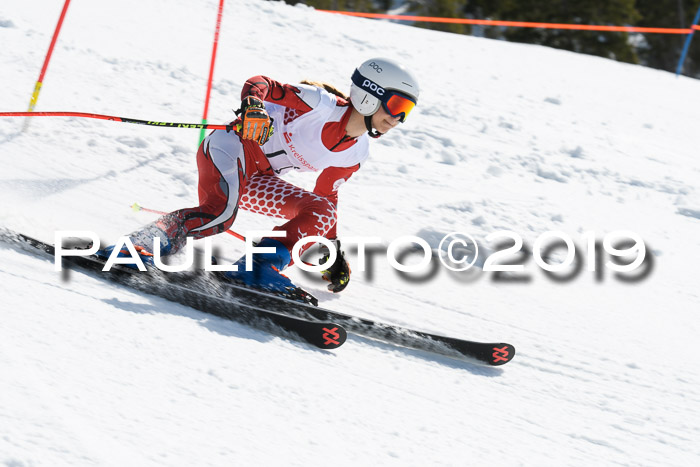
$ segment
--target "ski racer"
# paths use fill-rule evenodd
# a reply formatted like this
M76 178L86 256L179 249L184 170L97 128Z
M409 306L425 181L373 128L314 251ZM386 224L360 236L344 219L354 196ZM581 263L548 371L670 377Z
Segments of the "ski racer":
M170 212L128 236L145 262L152 264L153 237L160 237L161 255L171 255L183 247L187 236L198 239L223 232L232 226L239 209L285 219L285 223L274 228L285 236L263 238L256 246L272 248L274 253L253 254L253 271L246 271L245 256L236 262L239 271L225 273L226 278L247 286L283 294L296 288L282 272L291 262L291 250L297 241L307 236L321 236L331 240L337 249L337 259L323 271L323 278L330 282L329 291L340 292L348 285L350 268L340 248L337 232L338 187L358 170L369 155L369 137L378 138L405 120L418 101L419 87L415 77L403 66L389 59L373 58L363 63L353 72L349 98L328 84L306 82L298 85L283 84L262 75L248 79L242 89L240 109L236 111L235 131L214 130L204 139L197 152L199 206ZM320 172L313 192L302 189L279 177L292 170ZM97 254L108 257L114 247L108 247ZM322 250L326 263L330 252ZM121 250L119 255L128 255L128 250Z

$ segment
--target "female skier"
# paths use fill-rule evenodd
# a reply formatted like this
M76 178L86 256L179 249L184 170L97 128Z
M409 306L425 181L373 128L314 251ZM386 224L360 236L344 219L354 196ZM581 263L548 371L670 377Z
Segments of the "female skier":
M214 130L204 139L197 152L199 207L175 210L128 236L143 260L152 264L154 237L160 237L161 255L173 254L183 246L188 236L198 239L223 232L231 227L239 208L288 220L274 229L285 236L263 238L256 246L271 248L274 253L253 254L252 271L246 271L245 256L235 263L239 271L224 274L229 279L256 288L286 294L298 289L280 272L291 263L290 251L297 241L307 236L322 236L332 241L337 251L336 261L323 272L323 278L330 282L329 291L340 292L348 285L350 269L341 251L336 229L339 186L358 170L368 156L369 136L376 139L404 121L417 102L419 87L413 75L395 61L376 57L366 61L353 72L349 99L330 86L282 84L264 76L256 76L246 81L241 94L242 103L234 123L236 131ZM313 192L306 191L278 177L291 170L320 172ZM102 256L109 256L113 247L101 251ZM326 249L322 263L330 255ZM123 250L118 254L128 256L128 251Z

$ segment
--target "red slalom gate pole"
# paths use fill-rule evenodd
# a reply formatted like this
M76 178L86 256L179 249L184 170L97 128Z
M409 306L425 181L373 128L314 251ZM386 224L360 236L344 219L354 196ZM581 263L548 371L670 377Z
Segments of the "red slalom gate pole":
M30 102L28 112L33 112L38 100L39 95L52 53L65 17L70 1L71 0L66 0L63 7L48 50L38 79L35 86ZM24 123L22 131L23 133L28 128L29 120L28 118Z
M209 74L206 93L204 111L203 113L202 124L206 125L207 121L210 96L213 78L214 69L219 37L221 21L223 14L224 0L220 0L217 17L214 40ZM199 143L200 145L205 136L205 130L202 128L199 139Z

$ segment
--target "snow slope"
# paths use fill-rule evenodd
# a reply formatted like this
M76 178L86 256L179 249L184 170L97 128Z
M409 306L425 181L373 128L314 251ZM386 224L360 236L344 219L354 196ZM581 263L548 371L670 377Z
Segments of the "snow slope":
M638 232L652 253L653 266L647 279L626 283L604 268L601 281L586 269L564 284L549 280L530 258L525 264L528 283L493 282L491 273L451 275L441 266L429 280L409 281L397 276L380 253L370 271L356 271L342 297L325 292L324 285L293 269L290 276L317 294L324 306L348 313L464 338L513 342L519 353L505 368L485 368L353 337L331 354L74 272L64 281L48 260L0 244L0 463L10 466L59 465L693 465L700 461L700 388L697 262L700 257L700 167L698 134L700 82L654 70L556 50L422 30L396 24L329 15L277 2L236 0L225 6L209 121L230 121L245 79L260 73L288 83L311 77L347 86L355 65L372 56L389 56L410 64L423 85L419 106L403 126L373 143L371 160L341 189L340 236L374 235L388 242L405 235L419 235L436 248L443 235L456 231L472 234L491 250L485 236L503 229L518 233L530 247L547 230L563 231L583 247L582 233ZM196 204L196 130L164 129L93 120L34 118L24 134L21 119L0 118L0 225L51 241L56 230L92 230L108 241L153 219L152 214L131 212L131 202L165 211ZM169 0L106 2L72 1L36 109L85 111L158 121L198 122L201 116L218 1ZM4 3L0 7L0 111L25 110L63 2L38 0ZM243 212L234 227L240 232L271 227L275 221ZM224 234L214 239L226 258L234 260L243 252L240 242ZM287 179L310 188L314 177L294 175Z

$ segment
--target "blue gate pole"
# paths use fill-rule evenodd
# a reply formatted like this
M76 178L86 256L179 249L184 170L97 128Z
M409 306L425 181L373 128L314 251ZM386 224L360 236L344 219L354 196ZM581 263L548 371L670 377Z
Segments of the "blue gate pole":
M676 76L679 76L681 73L683 65L695 30L692 27L697 24L700 19L700 8L699 8L693 21L690 27L691 27L691 31L688 35L685 42L684 46L677 68L676 72Z

